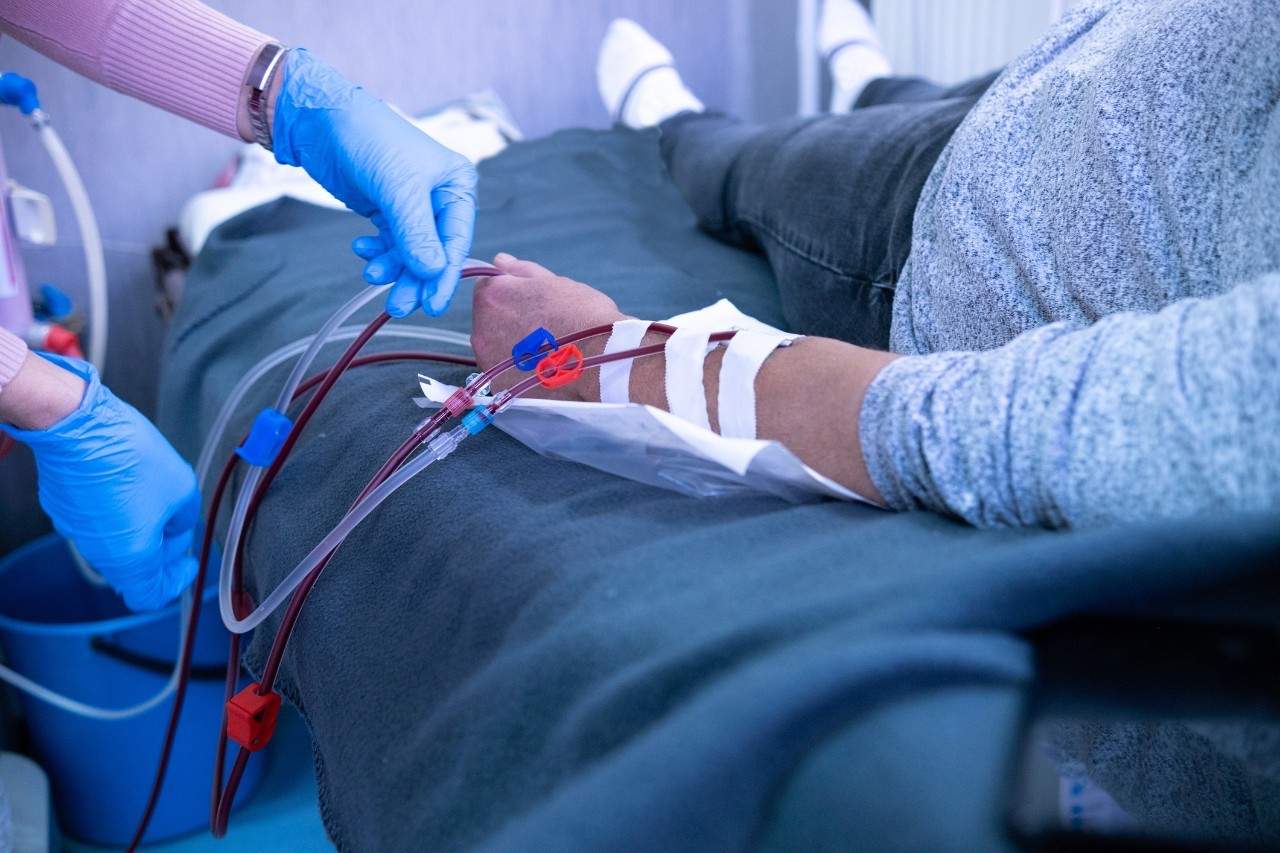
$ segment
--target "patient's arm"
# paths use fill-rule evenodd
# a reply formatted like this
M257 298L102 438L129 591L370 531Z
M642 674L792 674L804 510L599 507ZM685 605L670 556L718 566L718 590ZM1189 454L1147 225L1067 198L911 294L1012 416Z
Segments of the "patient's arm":
M1154 314L1131 312L1112 315L1084 328L1058 323L1030 330L1001 348L982 352L946 352L900 358L820 338L808 338L771 356L756 379L758 434L781 441L814 468L869 497L899 509L929 509L954 515L978 526L1029 525L1083 527L1219 511L1276 511L1280 504L1280 274L1245 282L1212 299L1183 299ZM554 277L535 265L502 261L513 275L493 279L477 288L473 344L486 366L506 356L512 342L541 323L557 334L621 318L614 303L582 284ZM663 363L654 359L634 365L631 399L664 406ZM719 352L708 356L705 381L712 409L717 395ZM585 380L568 389L582 399L597 399L596 384Z
M774 352L756 378L758 436L783 443L808 465L865 497L881 502L863 459L859 436L860 405L868 387L880 370L897 356L811 336ZM585 285L556 275L533 263L499 255L494 263L511 274L477 281L474 298L472 342L482 369L509 357L513 343L541 325L557 336L627 318L607 296ZM660 358L638 359L631 371L631 400L666 409L664 361ZM717 429L718 376L723 350L719 347L706 358L704 379L711 425ZM551 393L562 399L599 401L599 383L593 376ZM606 343L601 337L579 344L585 356L599 355ZM665 336L651 334L645 344L661 342Z

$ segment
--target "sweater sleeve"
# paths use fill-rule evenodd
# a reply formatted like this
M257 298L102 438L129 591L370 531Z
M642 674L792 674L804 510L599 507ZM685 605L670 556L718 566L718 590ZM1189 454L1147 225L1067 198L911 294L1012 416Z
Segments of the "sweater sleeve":
M1182 300L1155 314L1118 313L1082 329L1058 323L1027 332L1002 348L980 353L943 353L899 359L882 371L868 391L861 416L862 447L872 479L890 505L898 509L924 508L950 513L978 526L1023 525L1082 527L1159 517L1183 516L1214 509L1273 511L1280 507L1280 276L1272 273L1212 298Z
M244 76L255 55L270 38L194 0L0 0L0 30L65 66L93 80L238 139L237 116Z
M0 328L0 393L3 393L4 389L16 376L24 361L27 353L27 345L23 340L5 329Z

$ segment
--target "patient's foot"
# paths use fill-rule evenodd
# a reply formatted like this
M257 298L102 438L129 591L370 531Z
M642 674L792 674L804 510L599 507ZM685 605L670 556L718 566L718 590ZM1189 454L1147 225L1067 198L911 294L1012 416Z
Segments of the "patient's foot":
M893 72L883 50L875 27L862 5L856 0L824 0L819 20L817 44L820 54L830 73L832 84L829 112L848 112L860 93L871 80L889 75Z
M686 88L676 69L670 52L639 25L629 19L619 18L610 24L601 46L597 66L597 81L600 93L606 107L615 120L633 128L651 127L679 113L687 111L702 112L705 108L703 103Z

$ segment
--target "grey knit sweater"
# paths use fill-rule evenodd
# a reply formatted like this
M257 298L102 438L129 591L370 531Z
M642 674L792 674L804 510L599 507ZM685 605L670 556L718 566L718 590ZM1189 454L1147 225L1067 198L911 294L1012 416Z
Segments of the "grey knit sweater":
M1004 73L960 127L927 182L916 213L913 249L895 300L891 347L904 355L873 382L861 414L862 445L873 480L893 508L935 508L979 525L1030 524L1079 527L1218 509L1280 509L1280 107L1280 0L1094 0L1079 7Z

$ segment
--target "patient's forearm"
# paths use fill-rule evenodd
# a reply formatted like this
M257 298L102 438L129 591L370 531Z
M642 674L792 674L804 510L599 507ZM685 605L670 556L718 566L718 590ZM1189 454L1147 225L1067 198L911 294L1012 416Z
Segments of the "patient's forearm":
M864 349L830 339L810 337L773 351L755 379L757 437L780 441L811 467L869 499L884 503L869 475L861 448L859 425L864 395L878 373L897 355ZM472 343L480 366L486 370L509 356L513 343L540 325L556 336L628 319L610 297L580 282L557 276L537 264L500 254L493 262L509 274L478 280L474 288ZM665 359L657 355L636 360L631 369L630 400L667 409ZM717 348L704 361L704 380L709 420L714 430L719 428L718 391L723 348ZM540 396L599 402L600 383L593 376ZM579 343L583 356L601 355L606 343L603 335ZM663 344L667 337L649 332L642 344Z
M863 398L873 379L886 364L900 356L861 348L826 338L806 337L773 352L756 377L756 413L758 438L779 441L811 467L872 501L883 502L867 471L860 444L859 422ZM657 356L636 360L631 371L630 400L667 409L664 358ZM724 348L717 348L705 359L704 376L708 413L712 428L719 431L718 395L719 375ZM599 383L585 381L576 383L583 399L599 400ZM666 337L651 332L643 343L661 343Z

